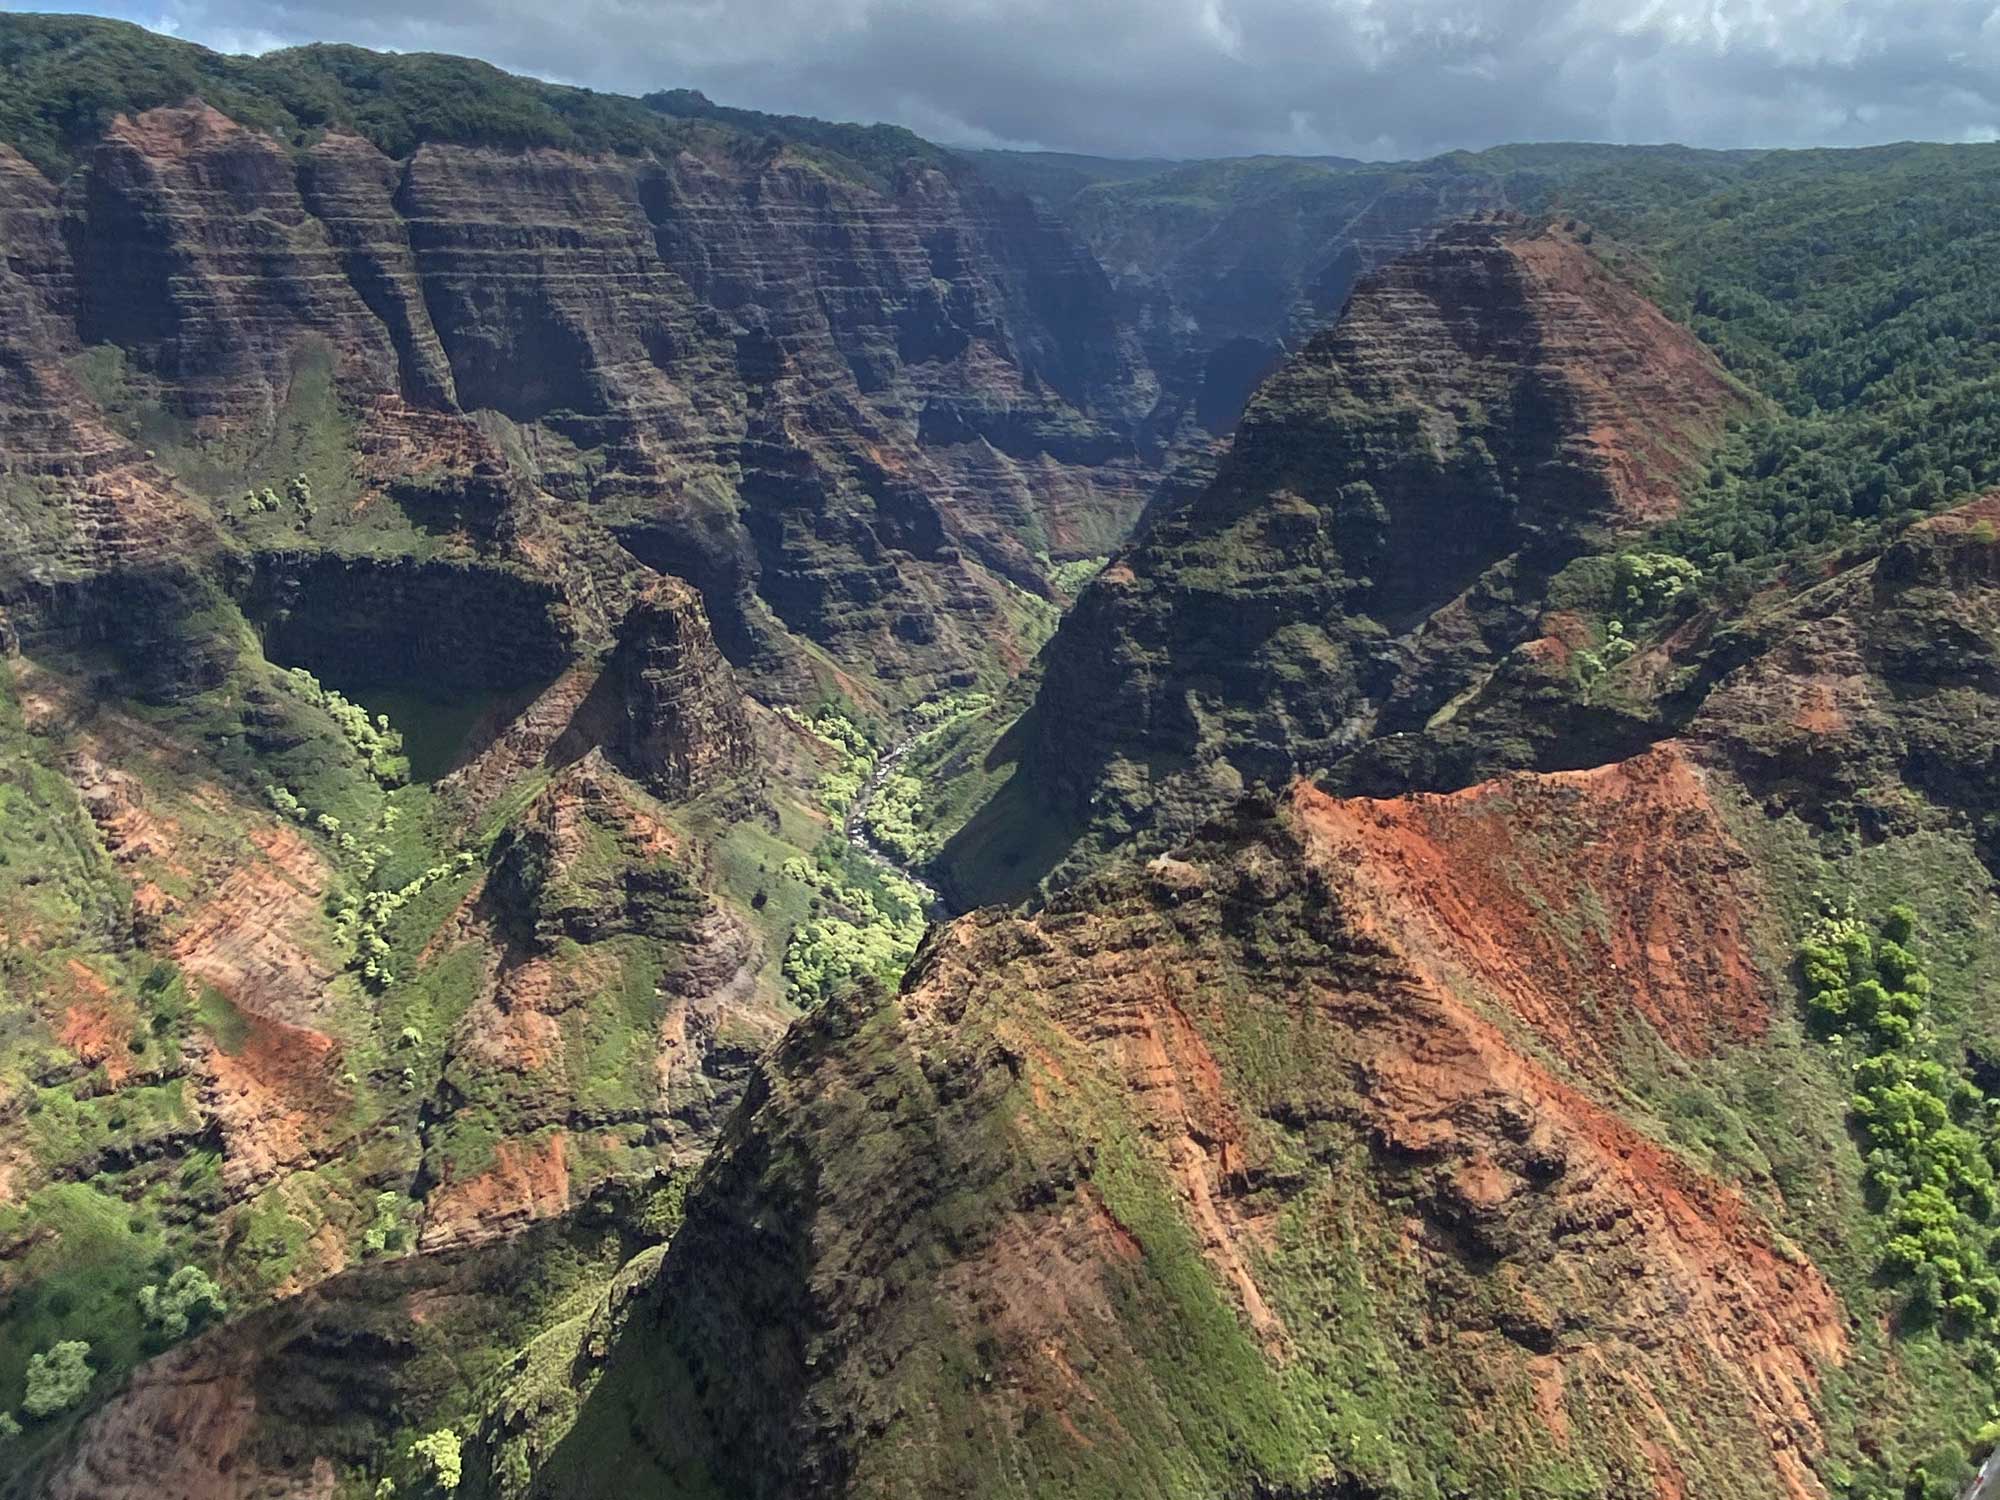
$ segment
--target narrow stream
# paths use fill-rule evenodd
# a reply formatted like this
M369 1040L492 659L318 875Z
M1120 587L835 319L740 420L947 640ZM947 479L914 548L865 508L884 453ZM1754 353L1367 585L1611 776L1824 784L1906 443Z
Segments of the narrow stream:
M869 836L865 819L872 802L907 757L919 737L918 732L907 735L878 757L873 771L851 803L844 824L845 836L851 845L873 864L911 884L922 896L926 918L935 921L949 915L936 888L919 874L880 846Z

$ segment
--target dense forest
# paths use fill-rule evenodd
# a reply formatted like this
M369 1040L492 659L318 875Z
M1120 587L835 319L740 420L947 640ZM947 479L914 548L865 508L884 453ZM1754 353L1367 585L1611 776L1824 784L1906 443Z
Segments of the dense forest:
M340 45L312 45L253 56L229 56L88 16L38 15L13 17L0 36L0 137L53 176L61 174L116 115L199 98L232 118L300 145L333 127L359 133L391 156L404 156L426 142L637 155L678 150L704 122L755 143L781 139L884 170L912 156L941 163L947 153L896 127L846 125L718 107L691 90L668 90L639 99L540 82L471 59L434 54L388 54Z

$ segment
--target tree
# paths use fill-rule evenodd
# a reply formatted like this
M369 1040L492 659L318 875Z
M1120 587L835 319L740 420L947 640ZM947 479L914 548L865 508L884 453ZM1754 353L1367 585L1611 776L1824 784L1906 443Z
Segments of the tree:
M416 1462L437 1489L450 1493L456 1490L462 1480L462 1463L461 1440L449 1428L437 1430L417 1439L409 1448L409 1457Z
M26 1395L21 1407L32 1417L43 1418L77 1404L87 1392L94 1374L87 1361L91 1346L85 1341L71 1340L57 1343L48 1351L33 1355L29 1360L26 1377Z
M217 1284L196 1266L186 1265L173 1272L164 1285L149 1285L141 1289L139 1296L141 1311L148 1323L162 1332L170 1340L178 1340L210 1318L226 1313L227 1305Z
M1615 568L1617 606L1623 614L1639 620L1661 612L1685 591L1701 581L1701 572L1685 558L1665 553L1624 553L1617 558Z

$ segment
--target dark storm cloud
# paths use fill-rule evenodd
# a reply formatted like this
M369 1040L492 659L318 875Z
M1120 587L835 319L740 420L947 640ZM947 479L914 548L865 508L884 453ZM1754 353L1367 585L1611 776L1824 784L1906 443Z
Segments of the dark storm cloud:
M1899 139L1989 140L2000 137L2000 5L1939 0L1622 0L1561 4L1503 0L572 0L458 0L413 17L405 0L121 0L95 8L228 50L258 50L312 38L477 55L512 69L623 92L686 85L727 103L840 118L898 121L937 139L1122 154L1214 155L1263 151L1402 156L1521 140L1679 141L1702 145L1851 145Z

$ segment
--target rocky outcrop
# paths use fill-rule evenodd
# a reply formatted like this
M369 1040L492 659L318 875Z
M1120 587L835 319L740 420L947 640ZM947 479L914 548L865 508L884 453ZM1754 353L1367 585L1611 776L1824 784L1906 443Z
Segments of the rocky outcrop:
M1693 713L1688 732L1770 805L1834 827L1852 822L1875 838L1921 829L1961 828L1970 830L1990 868L2000 865L2000 539L2000 495L1990 495L1911 525L1879 553L1708 640L1668 641L1653 660L1634 663L1648 674L1672 675L1675 655L1706 661L1714 684Z
M1442 1471L1469 1494L1541 1473L1589 1474L1603 1495L1819 1496L1821 1378L1847 1354L1846 1317L1826 1279L1746 1198L1634 1126L1649 1104L1626 1061L1756 1046L1774 1022L1774 992L1745 936L1766 896L1690 759L1671 748L1587 776L1516 779L1449 797L1386 803L1332 800L1308 789L1242 812L1175 856L1122 865L1027 916L983 911L934 935L903 993L836 1006L795 1031L765 1065L669 1250L649 1317L635 1320L618 1354L633 1374L606 1382L594 1431L635 1430L631 1459L670 1494L689 1472L742 1495L981 1493L1022 1472L1088 1492L1405 1494Z
M1556 609L1450 709L1414 732L1373 738L1334 764L1328 779L1346 789L1391 792L1414 785L1457 786L1513 764L1587 766L1678 735L1706 762L1724 768L1776 814L1881 840L1921 830L1970 832L1989 867L2000 867L2000 809L1991 792L2000 755L2000 599L1994 584L2000 499L1990 495L1916 522L1872 548L1851 550L1800 576L1782 577L1734 612L1689 599L1650 626L1629 658L1587 680L1576 659L1592 646L1585 620Z
M33 1493L55 1500L332 1500L354 1473L396 1473L413 1490L420 1480L391 1443L416 1427L450 1424L489 1372L467 1352L499 1338L498 1351L522 1351L510 1366L529 1387L543 1371L531 1356L537 1336L579 1316L600 1339L616 1326L617 1272L659 1233L644 1223L648 1188L611 1187L506 1239L452 1250L391 1258L355 1267L297 1296L185 1342L146 1364L76 1435Z
M682 859L681 840L594 753L560 772L496 841L486 894L518 937L546 952L563 939L587 943L626 933L652 937L679 947L696 943L707 903Z
M1049 649L1026 766L1038 791L1071 813L1120 828L1184 829L1236 786L1326 765L1360 739L1417 728L1538 629L1543 584L1564 563L1673 514L1682 478L1742 399L1700 344L1620 281L1573 235L1495 218L1455 229L1365 280L1338 326L1317 338L1261 388L1213 485L1162 517L1087 589Z
M620 709L613 740L614 753L659 795L685 798L748 768L755 754L735 673L718 651L694 589L665 577L648 585L624 620L619 642L607 668L607 677Z
M89 168L65 186L66 229L74 259L77 340L122 350L133 377L192 424L196 437L269 433L285 401L301 343L316 336L336 351L351 381L382 387L396 380L395 354L385 330L346 279L327 234L302 201L295 164L285 147L199 103L116 120L92 155Z
M666 1161L691 1165L706 1149L745 1087L751 1062L785 1023L760 981L765 951L741 915L713 893L708 851L670 823L666 810L592 749L554 774L495 841L483 887L435 943L439 961L477 967L476 993L450 1039L439 1096L430 1110L425 1172L432 1178L420 1244L438 1250L512 1233L529 1221L549 1216L604 1177L640 1175Z
M77 349L79 282L68 245L62 194L5 144L0 145L0 326L7 330L0 340L0 609L17 644L32 650L44 644L110 645L130 665L132 688L154 699L168 699L217 681L229 664L225 643L200 639L188 621L210 603L200 571L216 544L215 532L147 452L101 412L69 364Z

